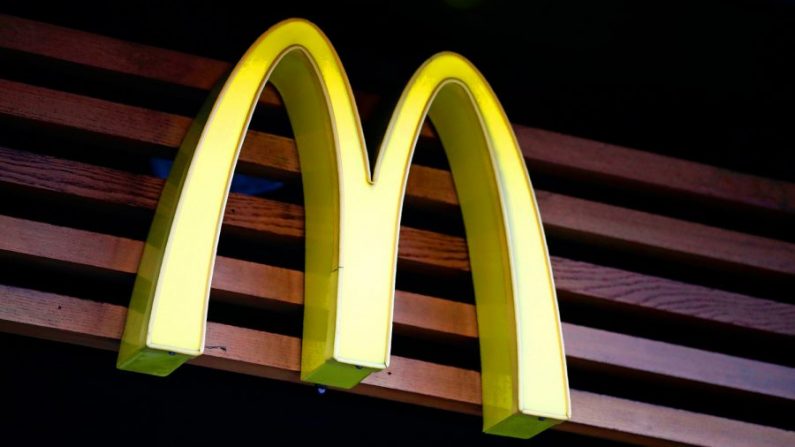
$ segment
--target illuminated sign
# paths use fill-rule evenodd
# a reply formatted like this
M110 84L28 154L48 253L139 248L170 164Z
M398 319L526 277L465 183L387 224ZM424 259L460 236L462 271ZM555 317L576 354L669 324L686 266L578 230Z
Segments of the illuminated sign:
M183 142L159 202L136 279L118 360L118 368L164 376L203 351L209 295L218 238L232 176L248 125L265 82L272 82L281 95L293 128L299 153L304 191L306 227L305 301L301 377L305 381L345 388L354 387L370 373L389 366L399 225L409 166L425 115L429 116L447 153L464 219L475 292L481 356L484 431L497 434L527 438L571 416L565 359L555 291L542 227L526 167L511 126L497 98L481 74L464 57L451 53L436 54L418 69L403 92L384 136L373 174L370 169L359 117L347 77L333 47L321 31L304 20L287 20L266 31L243 56L220 90L214 91Z

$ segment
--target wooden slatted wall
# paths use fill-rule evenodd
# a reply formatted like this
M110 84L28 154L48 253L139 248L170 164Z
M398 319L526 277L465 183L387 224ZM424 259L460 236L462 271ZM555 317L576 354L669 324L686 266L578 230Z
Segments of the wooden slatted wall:
M795 304L792 299L795 282L795 185L517 125L516 130L537 192L558 288L572 388L573 420L556 428L589 436L646 445L775 446L795 445L791 419L795 394ZM152 174L151 159L172 157L204 96L230 64L10 16L0 16L0 134L0 259L8 272L0 278L0 327L2 331L110 350L117 348L133 278L163 180ZM208 339L208 352L192 364L281 380L298 381L302 295L303 214L297 157L277 94L267 89L242 151L238 173L278 181L280 188L261 194L232 193L228 203L214 279ZM465 241L451 179L431 129L426 127L417 160L411 172L399 254L395 354L390 370L373 375L352 392L472 414L480 412L477 334ZM360 95L364 119L378 98Z

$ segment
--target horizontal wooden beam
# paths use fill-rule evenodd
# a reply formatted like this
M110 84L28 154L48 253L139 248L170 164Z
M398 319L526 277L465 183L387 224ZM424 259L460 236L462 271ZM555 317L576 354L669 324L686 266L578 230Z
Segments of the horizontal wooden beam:
M795 401L795 369L782 366L684 347L565 323L563 329L568 360L586 366L618 368L632 374L662 375L669 378ZM0 252L37 259L46 262L66 263L72 266L91 267L123 274L135 274L144 242L4 216L0 216L0 227L5 228L0 240ZM216 271L213 277L213 290L221 295L233 295L239 304L270 307L301 306L303 302L302 273L295 271L222 257L216 260ZM397 292L394 322L402 331L473 339L478 338L474 305L467 304L405 292Z
M572 389L572 420L554 428L597 437L646 445L688 445L728 447L753 445L758 447L789 446L795 443L795 433L786 430L581 391ZM116 351L123 327L126 309L121 306L95 302L49 293L0 285L0 330L13 333ZM388 369L370 376L351 392L472 414L480 413L480 379L479 372L394 356ZM207 333L207 353L191 362L197 365L274 379L299 382L300 339L292 337L210 322Z
M765 238L543 191L536 192L545 228L549 234L644 252L697 264L708 263L722 268L749 270L780 276L795 276L795 244ZM22 118L46 125L56 125L123 139L160 145L174 150L178 147L191 121L189 118L105 101L0 79L0 115ZM296 178L299 174L297 156L292 140L252 131L244 144L241 161L264 164L270 170L284 169L282 173ZM449 172L430 168L411 169L407 193L408 198L455 206L457 202ZM302 232L303 221L299 207L239 196L248 205L240 210L259 208L285 216L281 229L296 233ZM444 259L449 261L449 268L466 269L468 264L463 241L451 238L436 247L451 247ZM419 250L411 252L419 257L433 259L433 254ZM256 218L268 218L262 212ZM419 179L413 176L419 170ZM417 233L418 237L431 236ZM403 232L415 232L406 228Z
M565 135L515 124L516 134L528 163L533 168L579 178L593 178L603 183L610 183L618 186L644 189L657 195L671 195L678 198L689 197L792 217L795 213L795 184L756 177L702 164ZM104 70L208 91L231 67L229 63L159 48L139 44L6 15L0 15L0 47L76 64L93 69ZM280 106L279 96L269 87L264 93L261 102L271 106ZM357 94L362 112L366 117L369 104L373 102L372 95Z

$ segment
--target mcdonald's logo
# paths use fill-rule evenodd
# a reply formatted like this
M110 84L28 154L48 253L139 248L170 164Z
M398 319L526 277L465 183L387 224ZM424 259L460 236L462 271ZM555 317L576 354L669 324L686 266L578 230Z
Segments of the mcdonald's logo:
M387 368L389 363L399 225L408 171L422 123L429 116L447 153L464 219L475 291L481 357L484 430L489 433L528 438L571 416L565 359L554 285L543 230L526 167L511 126L497 98L481 74L463 57L450 53L435 54L416 71L401 96L382 141L373 173L370 168L359 117L345 70L327 37L310 22L294 19L276 24L251 46L223 84L212 93L183 142L161 196L138 271L118 359L120 369L164 376L203 352L210 285L223 214L237 158L258 98L266 82L272 82L283 98L298 146L304 192L306 224L305 304L301 375L303 381L344 388L354 387L371 372Z

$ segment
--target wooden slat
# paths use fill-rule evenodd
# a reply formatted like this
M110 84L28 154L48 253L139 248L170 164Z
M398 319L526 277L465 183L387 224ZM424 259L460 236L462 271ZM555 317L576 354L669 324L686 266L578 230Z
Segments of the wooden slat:
M559 257L552 256L553 271L560 296L600 301L662 312L675 316L694 318L706 322L729 324L736 327L778 334L791 337L795 335L795 306L788 304L666 279Z
M0 42L2 47L39 55L87 66L204 90L210 90L218 80L231 68L229 64L162 48L150 53L155 48L97 35L7 15L0 14ZM266 96L264 100L273 105L281 104L278 95L271 90L272 94Z
M629 188L642 188L651 192L653 198L670 194L677 199L692 196L705 200L713 200L719 203L772 212L778 215L792 217L795 213L795 184L741 173L704 164L594 141L530 127L515 125L514 129L528 163L535 167L546 167L550 172L567 173L573 178L593 178L603 183L610 183Z
M795 306L718 290L558 257L552 257L553 268L559 293L565 297L573 297L611 304L619 304L743 328L791 336L795 335ZM106 204L121 205L152 210L156 205L163 183L160 179L53 157L0 147L0 182L43 191L61 193ZM260 199L233 194L228 204L230 210L224 218L227 225L262 231L263 225L279 228L280 234L296 238L302 237L302 231L295 231L284 222L294 218L299 228L304 219L294 207L276 203L273 208L259 205ZM445 245L447 263L434 265L450 265L449 257L456 261L452 264L465 270L467 260L464 242L458 238L407 229L403 235L400 256L408 262L420 262L411 252L439 251L434 246Z
M782 366L658 342L564 323L563 330L568 360L586 366L619 368L636 373L664 375L670 378L786 399L795 400L795 369ZM135 274L143 246L143 242L4 216L0 216L0 227L5 229L0 242L0 252L38 258L43 261L67 263L71 265L86 266L127 274ZM273 301L282 306L299 306L303 303L302 273L219 256L213 282L213 291L238 296L238 302L249 305L262 305L262 300ZM474 339L477 335L474 306L412 293L398 292L396 302L395 323L406 332L418 331Z
M672 194L677 197L692 196L749 209L770 212L791 217L795 214L795 184L756 177L697 163L568 136L515 124L516 134L528 163L535 168L582 178L589 177L627 187L644 188L657 194ZM111 71L188 87L209 90L230 67L228 63L158 48L133 43L6 15L0 15L0 47L74 63L93 68ZM261 102L271 105L279 105L278 96L270 89L266 89Z
M755 236L538 190L537 195L545 228L551 234L649 253L692 263L707 263L726 268L750 270L779 276L795 274L795 244ZM57 125L135 141L160 145L174 149L179 145L190 122L188 118L42 88L0 79L0 114L51 125ZM290 140L250 131L241 156L242 162L261 161L265 158L269 169L292 166L287 175L298 176L297 156ZM421 179L410 178L407 194L409 198L434 202L440 197L445 198L439 203L456 204L454 188L447 172L429 168L421 168ZM449 268L465 269L468 263L463 251L463 243L459 240L445 256ZM301 213L293 207L246 198L252 207L267 205L268 211L298 217ZM438 259L437 252L411 251L420 261ZM271 148L277 152L278 166L269 164ZM299 232L299 222L284 223ZM439 247L447 246L448 240L440 244L430 244ZM250 150L258 155L249 155ZM406 228L404 232L415 232ZM266 216L258 213L257 218Z
M647 445L754 446L788 446L795 443L795 433L775 428L576 390L572 390L572 420L554 428L587 435ZM48 293L0 285L0 330L15 333L116 351L123 328L126 309L122 306L100 303ZM394 356L388 369L372 375L352 392L473 414L480 413L480 380L478 372ZM198 365L293 382L299 381L300 342L297 338L210 322L207 334L207 345L214 347L191 363Z

